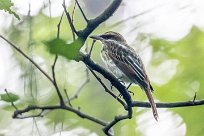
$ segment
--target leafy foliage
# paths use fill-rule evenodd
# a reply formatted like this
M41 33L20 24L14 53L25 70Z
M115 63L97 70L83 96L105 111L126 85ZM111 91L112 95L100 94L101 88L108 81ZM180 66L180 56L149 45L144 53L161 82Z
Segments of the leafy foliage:
M19 100L19 96L13 93L6 93L4 94L0 94L0 100L7 102L14 102L18 100Z
M13 14L19 21L20 19L20 17L12 10L11 9L11 8L14 4L9 0L0 0L0 10L8 11L10 13L8 14Z
M74 60L79 61L79 52L82 45L82 43L80 39L79 39L74 42L70 44L67 44L66 41L57 38L46 42L45 43L50 53L54 54L58 54L65 57L70 60Z

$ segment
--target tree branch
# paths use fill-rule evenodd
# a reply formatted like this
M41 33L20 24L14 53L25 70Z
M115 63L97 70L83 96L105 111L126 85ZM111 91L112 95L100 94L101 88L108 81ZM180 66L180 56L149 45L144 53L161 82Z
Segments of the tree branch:
M70 107L72 107L71 101L69 97L66 89L64 89L64 92L67 98L67 101Z
M83 11L78 1L79 0L75 0L75 1L81 12L83 17L84 17L84 19L88 24L89 21Z
M62 5L64 9L64 11L67 17L67 19L70 25L73 35L75 34L78 35L78 33L75 28L72 22L72 20L69 13L66 9L65 0L64 0ZM75 37L74 35L73 37Z
M111 91L106 87L106 86L96 74L92 69L88 67L88 68L98 81L102 86L106 92L110 94L111 96L117 100L118 100L118 102L122 104L125 108L126 109L127 108L125 103L119 98Z
M123 107L128 111L128 114L127 116L130 120L132 117L132 102L131 97L127 90L125 86L120 83L116 77L115 79L115 76L107 71L103 68L95 63L95 62L90 59L89 55L85 55L81 54L82 58L82 60L87 66L101 74L107 79L110 81L113 86L117 88L117 89L123 97L126 102L127 106ZM105 131L108 135L112 135L109 133L109 129L110 129L112 125L106 128L105 126ZM118 122L117 120L116 124ZM115 124L114 122L113 125Z
M0 36L2 39L3 39L9 44L17 51L21 54L35 66L45 77L47 77L48 80L52 83L53 83L53 79L42 69L39 65L28 56L19 48L12 43L4 37L1 35Z
M88 55L89 55L90 58L91 56L92 50L94 45L96 41L97 40L93 40L90 50Z
M120 83L116 77L111 73L109 72L105 69L97 64L93 61L92 61L88 55L81 54L82 58L82 61L93 70L96 71L101 74L107 79L110 81L113 86L117 88L117 90L121 93L129 108L130 109L125 109L128 110L130 112L132 112L131 108L130 110L132 102L131 97L127 90L126 91L126 87Z
M75 92L74 95L70 98L70 102L71 101L78 98L79 95L82 90L85 86L86 84L90 82L89 72L87 68L86 70L86 79L79 87Z
M60 20L57 26L57 38L59 38L60 34L60 28L62 20L63 14L64 16L64 10L60 18Z
M129 117L128 113L127 115L121 116L123 115L117 116L115 116L114 120L104 127L103 131L105 131L103 132L109 136L113 136L115 134L111 134L109 130L116 124L120 121L123 120L130 118Z
M203 100L187 101L183 102L167 103L156 103L157 108L173 108L184 107L195 106L204 105L204 98ZM147 102L133 101L132 103L132 107L139 107L150 108L150 104Z
M65 105L63 98L61 94L58 86L56 81L55 74L55 67L58 57L56 54L53 65L52 66L52 70L53 80L53 84L56 90L60 101L60 105L63 106Z
M87 119L98 124L103 125L101 126L106 126L107 124L107 123L101 120L87 114L83 113L80 111L68 106L43 106L31 105L26 108L22 110L16 110L13 115L13 118L19 119L23 118L18 116L21 115L24 113L26 113L30 111L37 110L45 111L46 110L56 110L61 109L69 111L74 113L84 119ZM26 116L29 117L34 117L32 116ZM34 116L36 116L35 114Z
M88 23L86 27L87 28L82 29L84 30L78 31L78 34L80 35L78 35L80 38L85 40L91 32L97 28L100 24L104 22L113 15L113 13L117 10L120 5L122 1L123 0L114 0L105 11L95 18L88 21Z

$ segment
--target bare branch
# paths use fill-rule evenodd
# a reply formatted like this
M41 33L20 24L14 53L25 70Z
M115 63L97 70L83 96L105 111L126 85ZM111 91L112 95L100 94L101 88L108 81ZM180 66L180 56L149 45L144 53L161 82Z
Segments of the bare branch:
M75 0L74 7L72 13L71 21L74 26L74 15L76 6L76 2ZM73 40L77 40L76 39L75 35L72 30L73 38Z
M60 29L62 18L64 14L64 10L60 18L60 20L57 26L58 31L57 32L57 38L59 38L60 34Z
M64 106L65 104L63 98L61 94L58 86L56 81L55 74L55 67L58 57L56 54L54 62L52 66L52 72L53 80L53 84L57 92L58 96L60 100L60 105Z
M63 106L65 105L63 98L61 94L58 86L56 81L55 74L55 69L56 63L58 59L58 55L55 55L55 57L52 67L52 71L53 81L53 85L54 85L57 92L58 96L60 100L60 105L64 105ZM57 26L57 38L59 39L60 34L60 30L62 19L64 12L63 12L60 18L60 20Z
M78 98L79 95L82 90L86 85L86 84L90 82L89 72L86 68L86 79L81 85L75 92L74 95L70 98L70 102L71 101Z
M78 33L75 28L72 22L72 20L69 13L66 9L65 0L64 0L62 5L64 9L65 15L66 13L67 19L68 21L73 34L74 35L74 34L78 35ZM73 36L73 37L74 37L75 36Z
M86 55L82 54L82 58L83 56L82 60L85 64L93 70L96 71L101 74L107 79L110 81L113 86L117 88L117 89L122 95L128 106L128 109L125 110L128 110L129 114L132 114L131 104L132 104L131 96L130 95L126 89L126 87L120 83L116 77L111 73L107 71L107 70L100 66L90 59L90 57Z
M100 15L93 19L89 20L87 27L81 31L78 32L80 36L81 39L86 39L91 32L97 28L100 24L104 22L113 15L113 13L117 10L120 5L122 1L123 0L114 0L109 6L109 7L105 9L103 13L100 14Z
M75 1L73 9L72 14L71 20L74 25L74 15L76 7L76 1Z
M111 134L109 130L116 124L120 121L122 120L129 119L129 115L128 114L123 116L122 115L118 116L115 117L114 120L104 127L103 131L105 131L103 132L109 136L113 136L113 134Z
M0 36L2 39L3 39L9 44L17 51L22 55L34 65L45 77L47 77L48 80L52 83L53 83L53 80L52 79L40 66L28 56L19 48L4 37L1 35Z
M19 116L16 118L21 119L31 118L40 117L45 117L42 115L44 111L45 110L41 110L41 112L35 115L23 116Z
M90 58L91 56L92 50L94 45L96 41L97 40L93 40L91 47L91 48L88 55L89 55Z
M87 119L98 124L103 125L101 126L106 126L107 124L107 123L101 120L91 116L87 114L83 113L82 112L71 107L65 106L44 106L46 107L34 105L31 105L26 108L21 110L16 110L13 115L13 118L19 119L23 118L18 116L21 115L22 117L22 113L23 114L30 111L39 110L45 111L46 110L53 110L51 111L61 109L69 111L74 113L80 117L86 119Z
M107 125L105 126L104 130L105 134L110 135L112 135L109 131L111 127L112 127L118 122L125 119L132 118L129 116L133 116L130 114L128 114L124 116L116 116L114 120ZM88 67L91 72L99 82L104 88L106 92L107 92L112 96L118 100L124 107L126 109L127 109L126 104L119 98L106 87L106 86L101 80L95 73L92 69Z
M95 73L92 69L88 67L91 72L102 86L105 90L107 93L108 93L114 98L120 102L118 103L121 103L126 109L126 104L119 98L111 91L110 91L102 81Z
M77 32L72 22L70 15L66 9L65 2L65 0L63 4L64 12L65 12L72 31L74 35L76 33L78 37L74 42L76 42L79 40L81 41L80 44L83 45L86 39L91 32L103 22L107 20L118 8L122 1L123 0L114 0L110 6L100 15L94 19L88 21L86 28L84 28L84 30ZM107 126L107 132L109 129L109 125L111 128L111 124L107 124L107 123L103 121L83 113L80 111L72 108L63 104L63 100L61 95L60 94L59 89L56 83L55 75L54 70L56 62L55 60L54 63L52 67L53 77L55 79L50 78L46 73L35 65L44 75L47 75L48 79L51 81L58 93L61 103L61 105L57 106L48 106L44 107L36 106L30 106L22 110L17 110L15 111L13 117L18 119L18 115L20 115L26 112L33 110L41 109L42 110L51 110L62 109L67 110L76 114L82 118L85 118L90 120L103 126ZM99 72L101 74L111 82L119 91L123 96L127 104L128 118L132 118L132 107L131 109L132 102L131 98L125 87L110 73L108 72L104 69L96 64L85 55L83 53L81 56L81 60L88 66L95 71ZM29 57L20 52L22 54L28 59ZM118 122L113 122L112 126ZM18 47L14 49L18 50ZM30 62L33 63L33 61ZM58 36L59 38L59 33Z
M67 98L68 103L72 108L72 105L70 101L70 98L69 97L66 89L64 89L65 94Z
M204 98L203 100L189 101L182 102L168 103L156 103L157 108L173 108L184 107L195 106L204 105ZM132 107L139 107L150 108L150 104L147 102L133 101L132 103Z
M75 1L81 12L83 16L85 21L88 23L89 21L83 11L78 1L79 0L75 0Z

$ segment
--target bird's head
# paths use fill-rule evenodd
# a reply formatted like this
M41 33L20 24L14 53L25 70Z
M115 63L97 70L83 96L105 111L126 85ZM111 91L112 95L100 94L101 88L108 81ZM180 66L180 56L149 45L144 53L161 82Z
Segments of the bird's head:
M95 40L100 40L101 42L111 40L118 42L126 42L126 41L122 35L116 32L111 31L104 33L105 34L91 36L89 37Z

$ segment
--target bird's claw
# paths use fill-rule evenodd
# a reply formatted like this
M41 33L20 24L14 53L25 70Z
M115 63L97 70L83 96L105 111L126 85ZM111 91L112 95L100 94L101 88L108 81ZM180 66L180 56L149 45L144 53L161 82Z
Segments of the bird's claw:
M133 95L134 97L134 92L130 91L128 91L128 93ZM119 98L123 97L122 96L122 94L120 94L116 97Z
M134 96L134 92L128 90L128 92Z

